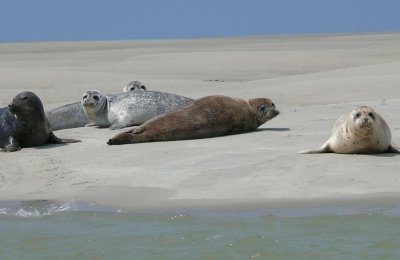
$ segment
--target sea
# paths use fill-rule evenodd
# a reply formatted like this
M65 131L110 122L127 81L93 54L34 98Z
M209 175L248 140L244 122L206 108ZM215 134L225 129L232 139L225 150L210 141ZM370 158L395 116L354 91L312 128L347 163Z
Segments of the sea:
M400 259L400 205L395 205L380 207L365 206L361 207L279 208L240 210L175 209L143 212L135 212L114 208L101 206L88 202L79 202L73 200L64 202L40 201L0 202L0 259Z

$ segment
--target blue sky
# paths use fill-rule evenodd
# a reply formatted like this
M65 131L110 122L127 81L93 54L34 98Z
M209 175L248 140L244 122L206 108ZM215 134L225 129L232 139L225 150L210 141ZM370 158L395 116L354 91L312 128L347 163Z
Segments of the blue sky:
M59 40L92 40L190 38L247 35L295 34L302 33L372 32L400 31L400 0L140 0L2 0L0 11L0 42L38 41Z

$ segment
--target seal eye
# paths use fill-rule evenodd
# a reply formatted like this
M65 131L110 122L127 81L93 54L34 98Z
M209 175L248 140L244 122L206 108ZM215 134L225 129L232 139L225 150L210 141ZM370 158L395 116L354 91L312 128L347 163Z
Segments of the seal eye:
M355 115L357 119L358 118L361 116L361 113L358 113Z
M87 95L85 95L84 94L83 99L86 99L87 97Z
M21 99L26 100L28 99L28 97L24 97Z
M262 104L264 105L261 105L259 109L261 110L259 111L265 112L266 108L266 105Z
M97 96L93 96L93 100L94 98L97 102L99 99L99 97Z
M372 118L374 118L374 114L371 112L370 111L369 116Z

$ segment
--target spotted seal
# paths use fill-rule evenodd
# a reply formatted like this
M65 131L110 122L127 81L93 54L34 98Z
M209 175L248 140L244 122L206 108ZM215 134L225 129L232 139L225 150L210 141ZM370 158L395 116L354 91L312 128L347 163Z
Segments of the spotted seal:
M43 106L41 101L38 96L31 92L23 92L14 97L13 101L5 108L0 109L0 151L11 152L17 151L24 147L34 147L49 143L68 143L79 142L79 140L67 139L61 139L55 136L51 130L49 123L44 113Z
M279 115L279 110L277 110L274 103L269 98L257 98L246 100L224 96L208 96L196 100L189 105L166 114L154 118L141 125L135 129L118 134L107 142L110 145L160 141L167 141L193 139L215 137L225 135L244 133L256 130L259 126Z
M82 127L91 123L91 122L87 117L84 111L81 100L80 101L69 104L47 111L46 115L50 123L50 125L53 131L72 128ZM123 88L123 92L140 91L144 91L148 88L141 82L136 80L130 82ZM113 96L113 94L107 94L107 96Z
M84 93L82 101L84 110L88 118L92 121L93 125L104 128L105 127L109 127L112 129L122 128L135 125L139 125L152 118L186 105L193 101L192 99L182 96L167 93L152 91L139 91L122 93L112 96L102 95L99 91L93 90Z
M320 148L315 150L309 150L298 152L303 154L318 153L326 153L357 154L388 153L400 153L400 150L392 144L391 136L391 132L385 120L369 106L358 106L338 119L334 125L332 131L331 136L327 142Z

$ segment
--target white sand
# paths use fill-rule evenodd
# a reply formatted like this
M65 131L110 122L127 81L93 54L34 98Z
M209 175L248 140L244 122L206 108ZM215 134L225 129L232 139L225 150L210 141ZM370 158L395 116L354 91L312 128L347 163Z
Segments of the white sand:
M343 155L333 154L299 155L297 151L319 147L329 137L332 125L337 118L358 104L370 105L385 118L391 128L394 142L400 145L400 33L382 34L294 36L155 41L65 42L0 44L0 107L6 106L17 93L28 90L38 93L47 109L80 100L83 91L94 89L107 93L117 92L131 80L141 80L149 89L179 94L194 98L216 94L243 97L270 97L281 111L281 115L260 127L259 131L240 135L198 140L107 146L106 141L118 132L106 129L80 128L54 132L60 137L81 139L81 143L62 146L49 145L36 148L26 148L16 153L0 153L0 200L31 200L38 199L61 200L70 199L95 201L104 204L127 208L190 207L263 206L319 202L323 204L331 202L378 201L400 199L400 155Z

